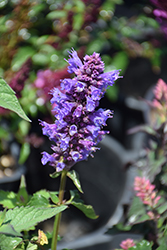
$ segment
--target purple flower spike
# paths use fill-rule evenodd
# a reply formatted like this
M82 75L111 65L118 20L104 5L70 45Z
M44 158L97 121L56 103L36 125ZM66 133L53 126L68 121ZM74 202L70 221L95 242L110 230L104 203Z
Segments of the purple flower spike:
M43 152L42 163L44 165L48 163L55 168L58 173L64 169L68 170L76 163L87 158L90 155L98 149L96 146L103 138L108 131L101 130L105 126L107 119L112 117L112 112L109 110L97 109L100 99L103 97L108 86L112 86L115 80L119 79L119 70L114 70L104 74L104 64L98 53L94 52L91 56L86 55L82 63L75 50L71 50L69 59L66 61L69 63L68 70L71 73L75 73L75 77L72 79L67 79L62 80L61 85L62 92L55 88L51 91L52 96L51 103L54 108L55 121L54 124L49 124L45 122L40 122L43 127L43 134L48 136L50 140L55 142L56 146L51 147L54 153L50 155L46 152Z

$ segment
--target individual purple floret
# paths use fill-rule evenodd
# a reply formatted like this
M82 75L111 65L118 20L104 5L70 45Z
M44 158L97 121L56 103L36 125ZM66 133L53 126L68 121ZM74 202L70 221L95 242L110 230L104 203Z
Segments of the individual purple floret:
M52 148L54 153L51 155L46 152L43 152L42 163L44 165L49 162L51 166L55 167L57 172L61 171L64 169L68 170L76 163L87 158L90 155L97 149L96 145L100 142L108 131L103 131L102 129L106 124L106 120L112 117L112 113L110 110L96 109L108 86L112 86L115 80L119 78L119 70L113 70L112 72L104 73L104 64L99 54L94 52L91 56L86 55L82 62L79 58L76 51L74 50L69 52L70 56L68 60L69 65L67 70L71 73L75 73L75 77L72 79L65 79L61 81L61 88L63 92L56 88L51 91L52 95L51 103L54 107L53 111L56 119L54 124L49 124L41 120L41 124L43 127L43 134L48 136L50 140L56 144Z

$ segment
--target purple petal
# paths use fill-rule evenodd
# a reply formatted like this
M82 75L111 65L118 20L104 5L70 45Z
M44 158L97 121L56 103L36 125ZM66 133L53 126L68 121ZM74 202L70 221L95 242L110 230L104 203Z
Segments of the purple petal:
M77 133L77 126L75 125L71 125L69 129L69 134L72 136Z
M75 162L79 159L80 155L78 151L72 151L71 154L72 158Z
M54 162L55 160L55 158L51 155L46 152L42 152L42 157L41 161L43 165L45 165L49 162Z
M95 107L95 102L88 96L87 98L86 109L89 113L90 112L94 111L94 110L96 106Z
M72 48L71 52L68 53L72 56L68 59L69 66L68 67L68 72L71 73L75 73L75 71L79 68L83 66L82 62L81 61L77 54L77 52L73 49Z

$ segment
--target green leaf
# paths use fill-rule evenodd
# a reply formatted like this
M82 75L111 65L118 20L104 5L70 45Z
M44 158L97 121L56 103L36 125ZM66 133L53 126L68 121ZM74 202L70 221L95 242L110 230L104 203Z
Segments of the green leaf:
M15 236L22 236L22 234L18 232L15 231L14 227L10 224L3 224L0 228L0 234L10 235Z
M106 94L107 98L111 101L116 101L118 96L119 90L117 85L112 85L114 86L108 86L110 87L106 90Z
M146 210L144 205L139 198L140 197L134 197L129 211L128 214L129 220L129 224L131 224L131 225L146 221L150 219L150 217L146 214Z
M8 131L4 128L0 127L0 138L2 139L6 139L10 136L9 135Z
M50 193L50 197L53 203L56 204L59 202L59 199L57 195L52 193L51 191Z
M44 66L48 64L50 60L50 56L47 55L43 53L38 52L40 53L35 53L37 54L33 55L32 59L34 63L35 64L39 65Z
M21 148L19 160L19 162L18 160L19 164L23 164L27 159L30 153L30 144L28 142L24 142L26 143L23 143Z
M28 204L28 206L41 207L49 207L50 205L48 199L43 196L39 193L35 193L31 199Z
M83 24L84 20L84 18L82 14L80 13L76 13L73 17L73 30L80 30Z
M26 183L24 175L23 176L22 174L21 179L19 190L17 196L17 200L18 200L17 204L20 206L25 206L28 202L30 200L30 196L29 196L27 191L26 188Z
M166 161L166 157L162 155L163 156L159 156L156 160L155 153L155 151L151 151L148 153L149 167L150 165L148 176L149 174L149 178L153 177L155 178L157 174L161 172L162 166Z
M135 127L128 130L128 134L133 134L139 132L144 132L151 135L156 135L156 131L148 125L138 125L140 126L135 126Z
M16 248L13 249L16 250L25 250L25 243L22 241L19 245L18 244Z
M131 250L135 249L136 250L152 250L152 243L145 240L142 240L142 241L136 244L136 246L129 248L127 249Z
M22 238L18 237L14 237L5 235L4 234L0 234L0 250L11 250L15 249L13 248L18 249L14 247L18 246L16 245L19 245L20 242L21 244Z
M123 74L127 68L127 67L129 63L129 58L126 52L124 51L120 51L122 52L118 52L114 57L112 61L112 68L113 66L117 69L121 69L121 74Z
M27 59L32 57L35 53L35 50L30 46L23 46L25 47L20 47L17 51L17 52L14 57L12 61L12 68L14 71L18 71L19 69Z
M163 173L163 174L160 178L161 183L166 186L167 186L167 172Z
M51 19L59 19L67 16L67 12L63 10L54 10L56 11L52 11L48 14L47 14L46 18Z
M95 212L92 206L90 205L85 205L85 204L73 201L72 200L71 204L78 208L80 210L89 218L93 219L97 219L98 217L95 213Z
M4 207L10 209L15 207L16 205L17 207L17 195L13 192L6 191L0 190L0 204Z
M163 244L159 246L156 250L167 250L167 245L165 244Z
M6 212L6 208L4 211L0 213L0 226L1 226L5 218Z
M69 203L70 205L72 201L73 201L77 194L76 195L77 190L72 191L74 190L70 190L70 195L71 195L70 199L66 202L67 206Z
M50 194L56 195L60 192L56 191L49 191L45 190L41 190L36 193L40 194L47 199L51 198L50 197Z
M15 93L9 85L1 78L0 79L0 106L4 108L8 109L16 113L22 118L30 122L30 120L26 115L20 105L16 96L15 97Z
M72 180L74 184L81 193L83 193L83 191L81 187L80 181L79 180L79 176L75 170L71 170L73 171L67 172L67 176Z
M165 212L166 210L167 212L167 202L163 203L160 204L162 205L159 205L156 209L159 215L160 214L161 214Z
M61 175L62 171L58 172L54 172L53 174L50 174L51 179L52 178L56 178Z
M10 223L18 233L24 230L27 230L41 222L52 217L61 212L67 208L67 206L63 205L53 208L39 207L33 207L27 206L29 207L17 207L12 210L8 210L5 217L4 223Z
M161 246L156 249L158 250L167 250L167 235L162 236L164 237L158 237L158 244Z
M37 244L34 244L30 242L29 243L26 249L27 250L37 250L38 248Z

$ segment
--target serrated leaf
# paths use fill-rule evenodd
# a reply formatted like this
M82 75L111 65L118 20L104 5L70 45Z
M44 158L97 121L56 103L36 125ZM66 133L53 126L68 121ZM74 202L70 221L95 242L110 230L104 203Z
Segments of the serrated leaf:
M4 108L8 109L16 113L22 118L30 122L30 120L26 115L21 107L19 102L18 101L17 96L16 98L15 93L9 85L1 78L0 79L0 106Z
M67 172L67 176L72 180L74 184L81 193L83 193L83 191L81 187L80 181L79 180L79 176L75 170L71 170L73 171Z
M8 210L5 218L4 223L10 223L18 233L24 230L27 230L41 222L52 217L61 212L67 208L67 206L63 205L53 208L39 207L17 207L12 210Z
M17 195L13 192L6 191L0 190L0 203L4 208L8 208L9 209L14 208L17 204Z
M10 224L3 224L0 228L0 234L10 235L15 236L22 236L22 234L18 232L15 231L14 227Z
M28 204L28 206L41 207L49 207L50 205L48 199L43 196L39 193L35 193L34 195L33 193L33 196L30 200Z
M2 212L0 212L0 226L1 226L5 218L6 213L6 209Z
M17 200L18 200L17 204L20 206L25 206L28 202L29 201L31 196L28 195L26 188L26 183L25 178L22 174L21 179L19 190L17 196Z
M93 219L97 219L98 217L95 213L95 212L92 206L90 205L85 205L85 204L73 201L72 200L71 204L78 208L80 210L89 218Z
M41 195L47 199L51 198L50 197L50 191L48 191L44 189L37 191L36 194L40 194ZM55 193L59 193L57 192L55 192ZM53 192L53 193L54 193L54 192Z
M21 244L22 238L18 237L14 237L5 235L4 234L0 234L0 250L12 250L18 245L19 245L20 242Z

